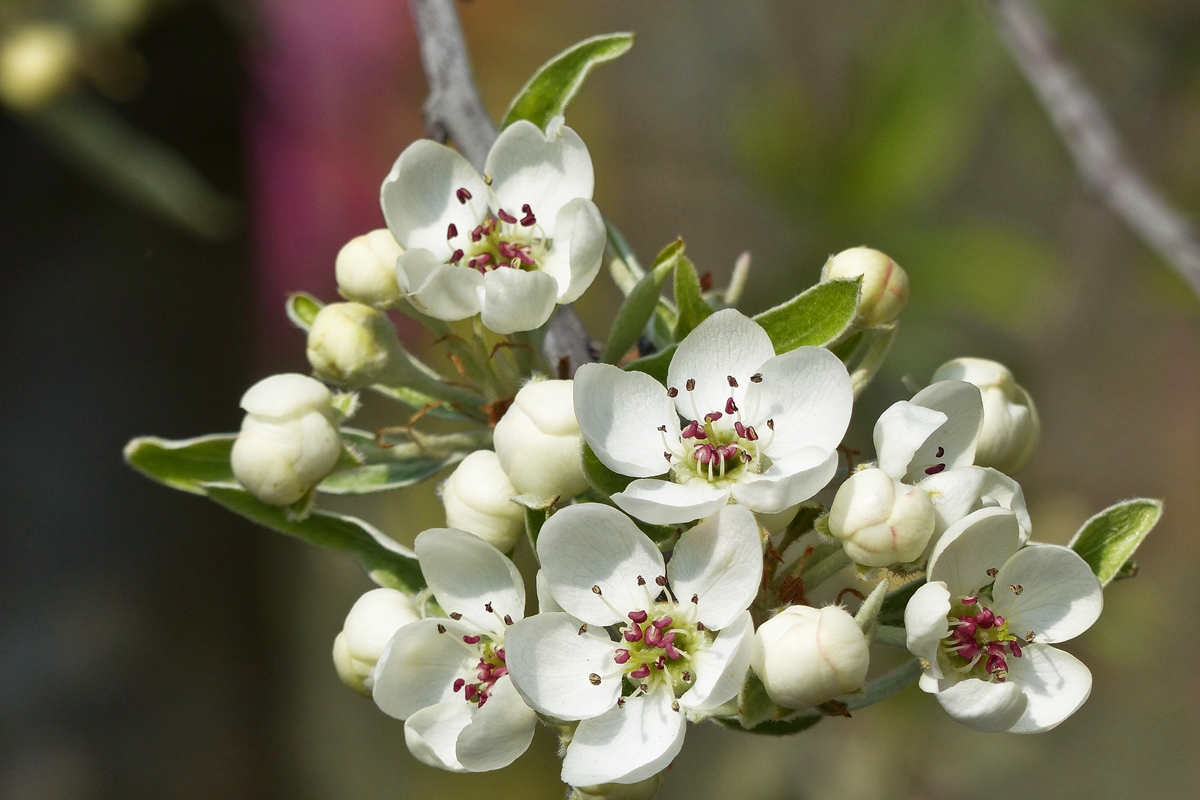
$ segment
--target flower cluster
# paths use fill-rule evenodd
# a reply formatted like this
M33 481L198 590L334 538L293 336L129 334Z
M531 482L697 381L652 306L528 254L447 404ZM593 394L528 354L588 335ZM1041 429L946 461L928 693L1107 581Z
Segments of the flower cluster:
M402 153L382 186L386 228L353 239L336 258L342 302L325 305L305 294L289 298L288 313L305 330L313 375L272 375L246 391L241 433L177 442L137 439L126 452L131 463L168 484L196 492L285 533L356 554L378 584L352 607L332 652L341 681L401 721L412 755L432 766L457 772L494 771L526 751L539 724L552 728L561 742L562 778L577 798L651 796L683 744L688 724L712 720L749 733L785 733L884 699L915 680L957 721L979 731L1039 732L1060 724L1087 700L1092 678L1083 663L1053 646L1083 633L1101 613L1103 591L1150 528L1121 513L1090 519L1071 547L1035 543L1022 489L1012 476L1034 456L1040 431L1034 402L1004 365L980 359L955 359L936 371L932 384L886 409L874 424L874 460L856 464L846 439L857 398L880 370L910 290L906 272L885 254L859 246L830 258L816 287L752 319L732 306L738 292L702 281L677 241L644 272L592 202L594 168L581 138L556 116L543 127L522 119L502 130L481 173L447 145L419 140ZM397 490L451 470L439 486L447 527L421 531L410 551L367 522L317 509L318 496ZM565 308L596 279L603 261L626 297L601 352ZM369 433L344 425L360 405L357 390L407 408L398 423ZM399 310L427 327L441 370L409 353L387 315ZM908 648L910 660L891 671L872 670L875 647ZM537 570L523 576L512 560L522 547ZM526 607L526 584L537 589L536 614ZM674 300L656 295L674 273Z

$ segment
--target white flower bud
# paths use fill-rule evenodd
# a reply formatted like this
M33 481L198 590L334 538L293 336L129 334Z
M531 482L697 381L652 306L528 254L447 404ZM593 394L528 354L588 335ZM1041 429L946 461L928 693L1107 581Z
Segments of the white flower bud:
M0 100L18 110L33 110L52 100L66 85L71 78L76 56L76 42L72 31L64 25L40 23L21 26L0 44Z
M1040 420L1032 398L1024 388L1017 384L1011 371L1001 363L981 358L958 358L943 364L934 374L932 381L957 380L972 383L980 389L983 398L984 420L976 451L974 465L993 468L1011 475L1025 468L1036 451L1040 436Z
M389 230L384 228L354 238L341 249L336 258L335 267L339 293L348 300L374 306L389 306L400 297L396 274L396 260L403 251Z
M879 567L915 561L922 554L935 528L935 510L928 492L923 488L902 483L878 468L870 467L854 473L839 488L830 510L828 521L830 534L842 541L847 555L856 563L870 567Z
M480 450L467 455L441 487L441 494L445 509L447 526L475 534L502 552L509 552L516 544L524 528L524 508L510 499L519 494L504 471L495 452L488 450Z
M382 312L360 303L331 303L320 310L314 320L307 339L307 355L316 375L329 382L357 388L373 384L384 378L394 357L401 349L394 325Z
M766 531L768 535L773 535L784 531L794 520L800 508L800 503L773 514L755 512L755 517L760 527Z
M298 500L333 469L344 448L333 420L332 395L324 385L309 377L297 374L282 374L268 377L255 384L242 397L241 406L247 413L231 453L231 466L238 481L259 500L272 505L288 505Z
M850 614L838 606L827 606L820 609L807 606L790 606L760 626L755 634L752 665L772 701L785 708L802 709L817 705L862 687L869 664L869 646L864 635Z
M627 784L612 783L583 787L573 787L571 800L651 800L664 782L664 777L661 772L651 777L635 783Z
M379 588L367 592L357 600L346 617L343 630L335 639L333 651L334 664L340 678L348 687L365 696L371 697L374 669L385 648L398 629L421 618L418 609L410 598L402 592L387 588Z
M906 272L884 253L865 247L855 247L844 251L830 258L824 266L821 277L823 281L838 279L852 279L862 276L861 300L859 310L859 320L861 324L872 327L890 323L900 314L907 302L909 291L909 282Z
M563 500L575 497L589 486L582 465L582 439L573 404L573 380L545 380L528 383L518 392L512 404L494 430L494 446L501 465L520 494L532 494L542 498L558 496Z

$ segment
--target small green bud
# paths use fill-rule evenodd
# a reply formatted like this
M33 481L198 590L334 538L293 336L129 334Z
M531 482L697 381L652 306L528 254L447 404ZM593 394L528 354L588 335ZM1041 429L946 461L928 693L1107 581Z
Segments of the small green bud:
M371 385L384 379L401 348L395 328L382 312L360 303L332 303L321 309L314 320L308 336L307 355L315 374L328 382L357 388Z

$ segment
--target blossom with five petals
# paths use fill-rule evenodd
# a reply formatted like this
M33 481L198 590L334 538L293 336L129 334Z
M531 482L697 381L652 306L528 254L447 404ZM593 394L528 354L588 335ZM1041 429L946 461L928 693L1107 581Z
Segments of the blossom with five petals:
M625 512L652 524L674 524L705 518L732 499L758 513L773 514L811 498L833 478L838 460L836 451L850 420L853 398L849 376L841 360L823 348L801 347L777 356L764 328L731 308L712 314L680 343L669 367L666 387L642 372L627 372L608 365L583 365L575 375L574 409L584 438L604 466L620 474L637 478L611 499Z
M738 695L750 663L754 631L748 607L756 595L762 575L762 544L755 517L744 507L728 506L681 535L668 566L655 544L618 510L597 503L569 506L553 515L540 531L537 548L542 566L540 581L564 611L539 614L516 624L507 632L508 664L517 691L539 712L563 720L580 720L567 748L562 769L562 781L575 786L638 782L660 772L674 759L683 744L686 716L700 717Z
M417 140L403 152L382 185L381 200L388 227L403 250L396 262L398 286L405 296L420 312L451 322L481 314L484 326L500 335L535 329L548 320L556 305L575 301L591 283L600 268L606 235L602 217L591 199L595 177L590 156L580 137L557 117L543 131L529 121L518 121L502 131L487 157L484 176L480 176L458 152L430 140Z
M1082 558L1067 547L1039 544L1020 548L1017 518L1006 509L993 507L977 510L948 529L934 551L928 570L928 583L916 591L905 609L907 647L927 666L919 682L924 691L935 694L940 704L955 720L978 731L990 732L1035 733L1053 729L1077 710L1090 695L1091 673L1076 657L1050 646L1078 636L1094 623L1103 608L1102 585Z

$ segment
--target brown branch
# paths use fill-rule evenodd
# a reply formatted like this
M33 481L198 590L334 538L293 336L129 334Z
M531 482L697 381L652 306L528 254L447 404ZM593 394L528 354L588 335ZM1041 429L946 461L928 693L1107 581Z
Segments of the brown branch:
M1200 241L1190 221L1173 207L1135 168L1097 99L1076 70L1061 54L1053 33L1036 8L1027 0L988 0L1007 49L1035 91L1067 147L1088 190L1119 216L1147 245L1158 252L1179 275L1200 295Z

